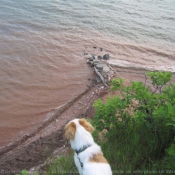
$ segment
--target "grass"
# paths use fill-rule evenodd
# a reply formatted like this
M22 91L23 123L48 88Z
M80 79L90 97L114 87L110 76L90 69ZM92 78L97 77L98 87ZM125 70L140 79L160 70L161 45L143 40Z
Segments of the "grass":
M118 134L118 138L114 139L115 138L111 138L111 141L108 140L107 142L101 144L104 154L110 163L111 166L114 173L115 174L121 173L124 175L129 173L132 174L132 173L143 174L147 171L149 170L150 172L154 170L154 169L151 163L150 156L153 152L155 152L156 147L153 147L154 143L151 145L145 143L145 140L149 137L145 138L141 138L140 135L138 128L134 127L136 128L131 128L125 133L127 134L121 134L123 135Z
M59 156L55 161L51 163L47 170L46 175L63 175L63 174L65 175L78 174L77 168L76 167L74 163L73 154L74 153L70 153L70 154L63 156Z

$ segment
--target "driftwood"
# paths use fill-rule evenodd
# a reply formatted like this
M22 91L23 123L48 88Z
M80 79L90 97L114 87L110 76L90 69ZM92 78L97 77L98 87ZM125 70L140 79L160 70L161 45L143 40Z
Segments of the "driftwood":
M103 77L100 72L99 72L95 66L94 67L95 73L98 75L105 87L107 87L107 85Z
M121 75L111 67L110 63L108 63L109 68L113 71L120 77L121 77Z

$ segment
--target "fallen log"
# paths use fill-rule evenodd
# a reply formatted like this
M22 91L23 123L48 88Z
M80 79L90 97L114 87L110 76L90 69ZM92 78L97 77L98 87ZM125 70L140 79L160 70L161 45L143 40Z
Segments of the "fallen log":
M107 87L107 85L103 77L99 71L97 70L95 66L94 67L95 73L98 75L105 87Z

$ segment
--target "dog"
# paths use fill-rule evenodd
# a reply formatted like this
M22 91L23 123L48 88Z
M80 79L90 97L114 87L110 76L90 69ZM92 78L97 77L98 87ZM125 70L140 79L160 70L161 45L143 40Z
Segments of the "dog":
M78 169L80 175L112 175L111 167L105 157L104 157L100 146L95 143L93 138L91 134L93 132L94 128L86 119L82 118L83 119L75 119L69 122L65 127L65 129L64 138L70 141L71 148L75 151L74 156L74 160L75 164Z

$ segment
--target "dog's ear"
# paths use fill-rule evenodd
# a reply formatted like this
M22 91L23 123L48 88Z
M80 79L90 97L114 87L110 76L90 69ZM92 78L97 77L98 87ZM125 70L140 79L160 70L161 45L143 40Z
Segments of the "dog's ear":
M65 127L65 129L64 138L70 140L74 139L76 130L76 124L72 122L68 123Z
M92 133L94 131L94 127L85 119L83 118L79 120L80 125L84 127L88 132Z

